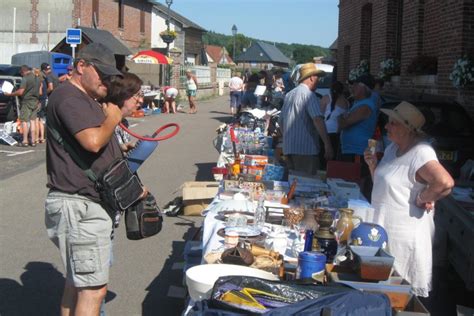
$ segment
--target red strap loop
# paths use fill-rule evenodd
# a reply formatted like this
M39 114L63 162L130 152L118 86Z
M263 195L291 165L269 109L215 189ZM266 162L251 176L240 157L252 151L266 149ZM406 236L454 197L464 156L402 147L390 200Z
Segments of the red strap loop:
M174 123L170 123L162 126L156 130L152 137L147 137L139 135L135 133L130 130L122 123L119 124L120 127L131 135L138 139L148 141L161 141L166 140L173 137L179 132L180 128L178 124ZM169 127L174 127L175 129L171 132L163 136L157 137L158 135L166 129L171 128Z

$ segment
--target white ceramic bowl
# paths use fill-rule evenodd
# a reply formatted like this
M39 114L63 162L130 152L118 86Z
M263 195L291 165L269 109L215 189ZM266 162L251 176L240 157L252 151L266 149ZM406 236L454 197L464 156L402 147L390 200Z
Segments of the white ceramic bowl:
M194 301L198 301L210 298L211 293L215 282L219 277L226 276L232 276L236 275L241 276L247 276L256 277L269 280L277 281L278 277L268 272L253 268L243 266L228 264L205 264L201 265L195 266L186 271L186 283L190 296Z

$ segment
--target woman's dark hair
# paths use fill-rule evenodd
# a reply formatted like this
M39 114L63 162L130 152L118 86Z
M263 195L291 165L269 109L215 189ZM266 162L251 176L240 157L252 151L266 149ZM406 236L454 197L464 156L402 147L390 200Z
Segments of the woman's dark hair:
M133 96L140 91L143 81L136 75L132 73L124 73L122 78L118 77L114 77L113 80L105 80L104 83L107 87L108 92L106 96L103 101L106 102L110 102L116 104L120 108L122 108L125 100L129 99Z
M332 82L330 90L331 98L331 113L334 111L336 102L339 97L339 96L343 95L344 87L344 85L339 81L337 81L333 83Z
M247 85L247 90L254 90L259 83L259 78L258 74L253 74L248 78Z

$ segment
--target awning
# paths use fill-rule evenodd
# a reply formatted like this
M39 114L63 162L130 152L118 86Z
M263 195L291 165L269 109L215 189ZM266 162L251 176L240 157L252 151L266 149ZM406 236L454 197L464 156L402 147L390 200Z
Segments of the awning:
M170 64L172 63L172 59L158 52L151 50L145 50L138 52L134 57L133 55L132 59L135 63L148 64Z

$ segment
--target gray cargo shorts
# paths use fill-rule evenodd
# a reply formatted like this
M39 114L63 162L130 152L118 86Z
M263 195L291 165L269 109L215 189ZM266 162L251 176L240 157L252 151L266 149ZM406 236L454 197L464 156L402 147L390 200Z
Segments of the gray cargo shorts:
M109 279L109 271L112 242L111 244L112 221L101 205L81 195L64 193L50 190L47 196L45 204L45 223L49 237L59 249L66 272L66 283L78 287L87 287L106 285Z

